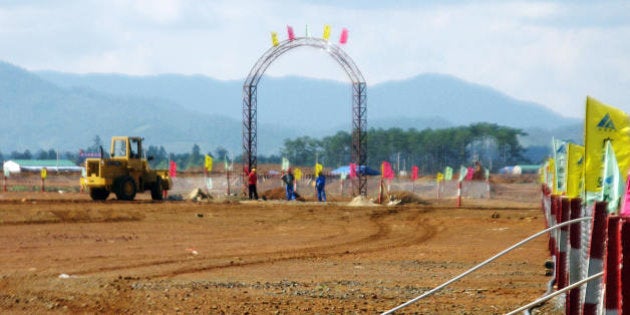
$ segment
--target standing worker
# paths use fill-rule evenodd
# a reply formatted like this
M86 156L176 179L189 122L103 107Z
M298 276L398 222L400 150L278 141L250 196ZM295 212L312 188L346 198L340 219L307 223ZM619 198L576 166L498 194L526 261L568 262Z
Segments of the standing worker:
M326 202L326 198L325 187L326 181L325 177L322 172L320 172L316 180L316 186L318 201L321 202Z
M257 187L256 189L257 182L257 178L256 169L252 168L251 172L248 175L249 200L253 200L252 199L258 200Z
M294 187L294 176L292 172L291 168L287 168L287 173L283 174L281 178L284 183L285 183L286 189L286 198L288 201L293 200L295 200Z

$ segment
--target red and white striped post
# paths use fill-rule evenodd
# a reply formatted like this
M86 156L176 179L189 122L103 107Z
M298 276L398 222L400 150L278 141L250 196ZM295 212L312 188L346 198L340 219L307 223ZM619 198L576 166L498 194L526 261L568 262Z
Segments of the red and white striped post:
M594 209L589 254L588 277L589 277L602 271L604 263L605 242L606 238L608 225L607 216L607 202L597 202ZM583 308L583 315L597 315L601 297L602 279L598 278L591 281L587 282L586 286L585 301Z
M569 226L564 226L560 228L559 246L558 265L558 277L557 288L562 289L568 285L568 276L567 271L568 261L567 252L569 232ZM568 221L570 217L570 200L566 198L562 198L561 203L561 214L559 223L562 223ZM569 295L567 295L568 300Z
M559 197L555 195L550 196L549 216L549 220L548 227L555 226L559 220L558 215ZM549 248L550 254L553 256L557 256L558 249L557 246L557 234L558 234L557 230L550 231Z
M457 196L457 207L461 207L462 201L462 181L458 181Z
M621 300L621 314L630 314L630 221L628 217L623 217L620 234L621 244L621 274L620 278L621 280L621 284L619 288L619 292Z
M581 280L581 249L581 227L580 223L575 223L570 226L570 231L569 235L570 241L569 264L569 284L575 283ZM577 287L570 290L566 297L567 297L567 314L579 314L582 308L580 304L580 287ZM582 200L579 198L574 198L569 200L570 204L570 216L571 220L578 219L581 217L581 210Z
M608 221L607 240L606 257L604 267L604 278L605 290L604 298L605 314L610 315L619 314L621 299L620 294L621 284L620 263L621 265L620 248L621 243L619 230L621 223L620 217L616 216L609 216Z

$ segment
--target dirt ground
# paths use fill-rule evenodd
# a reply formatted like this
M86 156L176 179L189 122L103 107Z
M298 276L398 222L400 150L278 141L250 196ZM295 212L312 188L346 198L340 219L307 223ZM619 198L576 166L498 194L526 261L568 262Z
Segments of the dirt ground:
M146 314L151 313L226 314L374 314L388 310L445 282L521 240L545 228L538 186L530 182L493 187L496 199L464 199L460 209L453 198L392 206L348 206L346 201L328 203L272 201L229 201L216 199L211 202L170 201L153 202L145 198L132 202L92 202L86 193L0 192L0 313L107 313ZM397 314L502 314L534 300L544 293L548 282L543 265L548 258L547 237L541 237L429 297L401 310Z

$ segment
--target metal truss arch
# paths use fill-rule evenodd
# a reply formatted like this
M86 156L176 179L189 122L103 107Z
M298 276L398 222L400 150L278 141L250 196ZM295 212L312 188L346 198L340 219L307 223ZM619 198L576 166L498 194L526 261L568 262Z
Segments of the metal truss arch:
M243 165L249 169L255 168L257 164L257 85L267 69L273 62L283 54L293 49L304 46L318 48L329 54L342 68L348 76L352 84L352 143L351 147L352 161L358 166L367 164L367 87L362 74L354 62L339 46L321 38L301 37L290 40L286 40L270 48L259 58L250 71L243 85L243 122L242 127L243 135L242 139L243 147ZM352 182L354 195L367 196L367 180L366 176L357 171L357 176Z

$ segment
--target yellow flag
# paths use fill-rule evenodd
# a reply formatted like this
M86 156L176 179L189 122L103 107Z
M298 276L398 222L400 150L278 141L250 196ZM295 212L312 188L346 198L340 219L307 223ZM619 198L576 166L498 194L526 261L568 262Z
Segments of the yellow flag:
M212 171L213 161L212 157L208 155L205 155L205 169L209 172L211 172Z
M549 171L549 175L547 179L548 180L547 184L549 188L550 186L552 190L552 194L557 195L558 193L557 188L555 184L556 180L555 169L555 159L551 158L548 159Z
M436 178L438 183L444 180L444 174L440 172L438 172Z
M550 175L550 162L548 158L541 167L538 172L539 172L539 183L541 184L545 184L545 186L548 182L548 179Z
M568 143L567 166L566 191L566 197L573 198L580 197L583 190L584 178L584 170L585 148L582 146L572 143Z
M322 164L316 163L315 166L314 171L315 169L315 176L319 176L319 175L323 170L323 166Z
M587 97L586 105L585 126L585 189L588 192L598 192L602 189L603 177L603 165L605 144L606 140L610 140L618 162L619 170L624 182L626 181L628 169L630 165L630 118L626 113L619 109L602 103L591 97Z
M302 172L301 169L297 168L294 171L294 176L296 180L300 180L302 176Z
M331 30L331 26L329 25L324 25L323 38L323 39L328 41L330 37Z
M279 44L278 36L276 32L272 32L271 35L272 42L273 46L278 46Z

